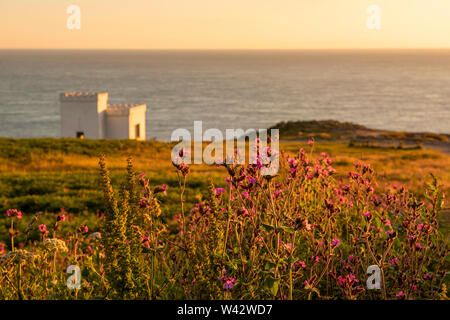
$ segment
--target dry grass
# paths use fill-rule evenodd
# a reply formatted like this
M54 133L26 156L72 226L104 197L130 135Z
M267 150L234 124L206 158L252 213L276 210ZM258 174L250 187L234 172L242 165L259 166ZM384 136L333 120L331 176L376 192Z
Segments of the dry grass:
M333 165L339 175L344 175L353 168L353 163L360 161L371 164L377 173L380 181L387 183L400 183L406 185L412 190L419 193L424 190L425 183L431 174L435 175L444 186L447 193L450 191L450 156L435 150L425 149L419 149L411 150L405 149L350 147L347 143L329 142L321 142L316 144L314 152L318 153L325 152L331 156L334 162ZM300 147L307 148L305 143L290 142L281 144L283 149L290 153L294 153Z
M333 159L335 168L340 176L346 175L348 171L352 169L353 163L360 161L370 163L378 174L380 181L388 183L399 183L407 185L410 189L416 192L422 191L426 180L432 174L439 178L448 194L450 187L450 156L434 150L425 149L407 150L387 148L351 147L346 143L334 142L319 142L314 148L314 153L327 152ZM30 160L25 163L11 159L0 157L0 173L15 173L20 174L37 173L98 171L98 160L97 156L67 153L56 150L44 153L30 153ZM132 154L137 171L167 175L173 174L174 170L170 158L171 144L160 143L157 147L147 146L120 151L107 156L109 164L111 170L122 170L127 157ZM204 165L191 165L192 175L209 175L226 176L220 167ZM290 154L296 153L300 148L310 149L304 142L281 142L279 148Z

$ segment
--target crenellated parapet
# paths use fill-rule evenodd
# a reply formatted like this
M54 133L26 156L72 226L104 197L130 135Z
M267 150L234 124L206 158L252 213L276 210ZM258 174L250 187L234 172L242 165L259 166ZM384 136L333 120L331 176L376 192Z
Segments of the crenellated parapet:
M108 94L107 92L102 93L100 92L66 92L60 94L60 102L94 102L98 101L99 96L109 95Z
M132 111L139 109L146 109L146 105L144 104L108 104L106 111L107 116L108 115L117 116L125 116L129 115Z

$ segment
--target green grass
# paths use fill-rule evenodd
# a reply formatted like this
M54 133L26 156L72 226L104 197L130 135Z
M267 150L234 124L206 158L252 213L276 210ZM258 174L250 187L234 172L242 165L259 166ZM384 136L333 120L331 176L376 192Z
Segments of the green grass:
M49 139L12 139L0 138L0 213L10 208L18 208L28 215L41 211L45 213L56 214L62 208L71 213L78 215L86 211L93 213L103 210L103 195L99 179L98 154L105 153L111 173L112 182L117 191L125 176L126 160L128 156L133 156L137 173L145 173L150 179L152 186L167 184L167 197L161 198L161 206L168 219L179 211L178 179L170 158L171 144L155 141L107 140ZM361 161L370 163L378 173L380 183L402 183L418 194L423 193L425 182L431 173L439 178L447 194L450 190L450 157L440 152L424 149L373 148L337 142L321 142L315 144L314 153L326 152L332 157L334 166L339 177L345 177L349 170L353 169L353 163ZM225 170L216 166L192 165L186 192L186 206L188 210L205 195L207 177L212 177L217 186L224 186ZM280 148L290 154L296 153L300 147L309 150L305 143L297 142L280 143Z

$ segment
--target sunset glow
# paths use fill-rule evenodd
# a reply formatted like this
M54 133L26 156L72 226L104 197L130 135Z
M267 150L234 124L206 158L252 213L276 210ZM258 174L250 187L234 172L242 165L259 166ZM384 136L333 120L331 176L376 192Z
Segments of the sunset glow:
M0 6L0 48L148 49L294 49L317 48L439 48L450 47L450 1L446 0L314 0L230 0L226 1L194 0L190 1L180 0L161 1L149 0L78 0L74 1L56 0L24 0L20 1L1 1ZM68 15L65 10L74 3L81 8L81 30L69 30L66 26ZM365 11L371 5L378 5L381 10L381 29L369 30L365 24L370 15Z

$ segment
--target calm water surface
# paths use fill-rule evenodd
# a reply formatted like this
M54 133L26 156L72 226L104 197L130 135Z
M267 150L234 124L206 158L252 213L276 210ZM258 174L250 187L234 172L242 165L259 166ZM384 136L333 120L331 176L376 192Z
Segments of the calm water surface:
M172 131L177 128L192 128L194 120L202 120L205 128L266 128L280 121L295 120L332 119L359 123L373 128L444 133L450 133L450 50L430 51L13 51L0 51L0 137L58 137L60 130L58 93L66 91L108 91L111 103L146 103L148 107L147 120L147 137L168 140Z

